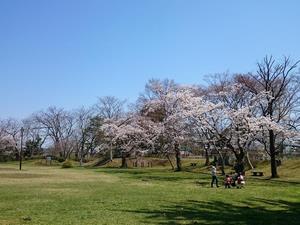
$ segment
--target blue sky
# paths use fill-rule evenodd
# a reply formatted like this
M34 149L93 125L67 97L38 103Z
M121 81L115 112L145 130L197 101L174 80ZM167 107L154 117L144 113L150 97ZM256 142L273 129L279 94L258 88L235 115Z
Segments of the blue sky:
M261 60L266 54L271 54L277 58L287 55L295 59L300 59L300 0L288 1L254 0L248 1L212 0L108 0L0 0L0 76L1 80L0 97L0 118L11 117L23 118L34 112L52 105L72 110L82 105L88 106L97 102L97 96L113 95L133 102L142 90L147 80L151 78L169 78L181 83L204 83L205 77L209 74L224 72L244 72L255 71L257 61Z

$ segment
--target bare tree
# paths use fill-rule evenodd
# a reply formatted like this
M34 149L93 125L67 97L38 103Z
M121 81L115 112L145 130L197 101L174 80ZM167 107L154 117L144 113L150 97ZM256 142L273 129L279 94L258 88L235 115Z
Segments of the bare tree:
M74 124L74 117L68 112L63 109L58 108L54 107L49 107L46 111L42 111L34 115L35 120L39 125L41 127L46 130L49 136L52 140L54 145L55 151L59 153L64 159L68 158L74 149L72 137Z
M21 125L19 121L15 119L10 118L10 119L5 120L4 123L4 129L5 133L11 137L12 137L12 139L16 142L14 143L18 143L19 136Z
M48 137L48 129L44 129L44 127L41 127L35 120L34 116L30 116L22 121L22 125L24 129L24 138L26 146L25 153L26 151L27 156L32 157L34 154L43 152L42 151L42 147Z
M300 119L298 114L300 103L300 79L299 72L295 71L300 61L292 62L289 57L284 57L282 61L278 63L271 55L270 57L266 56L263 60L264 61L257 63L258 69L256 74L251 75L253 82L245 82L246 85L252 93L257 94L264 92L266 93L264 102L260 104L260 112L262 116L270 118L275 123L294 126L295 122ZM260 140L264 143L266 150L270 156L271 160L271 172L273 178L278 177L276 159L283 141L278 133L276 133L273 129L269 129L266 135L267 139Z
M97 114L104 119L118 119L124 115L124 105L126 101L125 100L121 100L113 96L105 96L99 98L97 103L95 106Z
M83 162L83 160L85 157L94 146L94 142L96 138L97 132L97 131L93 129L93 118L95 118L93 115L93 110L90 108L86 108L82 107L80 108L74 112L75 122L75 135L77 142L77 151L76 153L79 159L80 163L81 166Z

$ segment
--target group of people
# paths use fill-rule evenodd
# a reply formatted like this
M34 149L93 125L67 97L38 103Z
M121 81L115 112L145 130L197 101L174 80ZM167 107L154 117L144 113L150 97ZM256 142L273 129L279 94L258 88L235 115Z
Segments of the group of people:
M241 173L236 173L232 175L226 175L224 180L224 184L225 188L229 188L233 187L240 188L244 187L245 183L245 179L243 174ZM217 170L215 166L212 166L211 169L212 180L211 181L211 187L215 186L214 185L215 182L217 188L218 187L219 187L218 183Z

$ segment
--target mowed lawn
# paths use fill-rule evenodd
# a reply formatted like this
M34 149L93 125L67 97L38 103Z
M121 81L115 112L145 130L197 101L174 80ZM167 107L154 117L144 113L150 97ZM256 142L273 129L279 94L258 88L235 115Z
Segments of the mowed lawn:
M257 224L278 224L291 225L300 223L300 193L299 160L288 164L286 169L281 171L288 176L275 180L268 180L264 178L254 178L247 176L247 183L245 189L238 189L210 188L210 176L205 170L188 172L173 172L166 168L124 169L110 168L90 169L82 168L62 169L58 167L41 166L25 163L23 171L18 171L17 164L0 164L0 224L131 224Z

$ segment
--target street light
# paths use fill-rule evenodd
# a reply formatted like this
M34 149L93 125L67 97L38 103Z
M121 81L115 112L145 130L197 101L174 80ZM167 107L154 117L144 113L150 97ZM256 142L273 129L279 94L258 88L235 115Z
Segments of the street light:
M22 126L20 132L21 130L21 143L19 155L19 170L23 169L22 168L22 158L23 144L23 137L24 129Z

